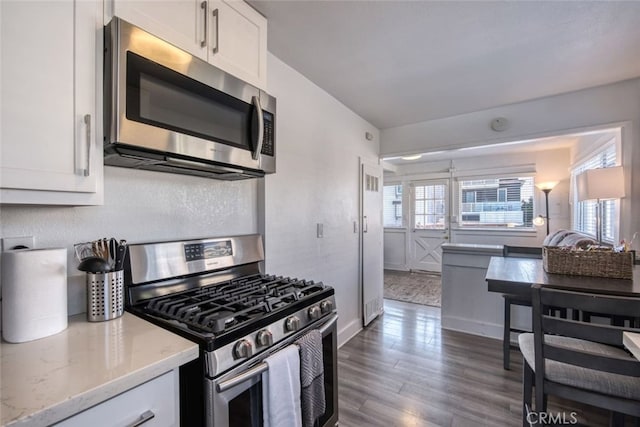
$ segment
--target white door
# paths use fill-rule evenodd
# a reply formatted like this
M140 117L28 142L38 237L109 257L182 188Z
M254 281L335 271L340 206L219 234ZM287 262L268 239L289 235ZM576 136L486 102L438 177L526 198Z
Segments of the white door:
M383 312L383 239L382 168L378 165L372 165L362 163L362 186L361 190L362 200L361 236L362 248L362 304L364 327Z
M411 270L422 270L436 272L441 272L442 251L441 245L449 240L448 208L448 180L430 180L428 181L417 181L410 184L411 206L411 223L412 231L409 241L409 266Z

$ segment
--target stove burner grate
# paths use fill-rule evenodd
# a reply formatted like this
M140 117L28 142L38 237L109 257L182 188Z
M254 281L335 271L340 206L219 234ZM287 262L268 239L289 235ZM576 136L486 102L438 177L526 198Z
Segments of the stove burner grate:
M178 321L198 330L207 332L220 333L231 329L253 319L259 318L278 309L295 303L304 297L324 289L324 285L302 280L257 274L236 279L218 284L153 299L146 304L145 311L165 318Z

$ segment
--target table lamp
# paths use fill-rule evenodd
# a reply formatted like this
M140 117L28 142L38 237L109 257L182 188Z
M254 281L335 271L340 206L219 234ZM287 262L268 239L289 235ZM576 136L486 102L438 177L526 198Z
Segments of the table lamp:
M602 206L601 201L608 199L618 199L625 197L624 184L624 175L622 166L604 168L589 169L576 176L577 192L577 201L596 200L596 239L600 245L602 242Z

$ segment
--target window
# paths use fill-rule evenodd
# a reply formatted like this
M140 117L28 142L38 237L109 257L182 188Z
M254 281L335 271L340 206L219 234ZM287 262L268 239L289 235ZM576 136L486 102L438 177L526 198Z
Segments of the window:
M596 228L597 221L596 212L596 206L597 202L593 200L577 202L576 176L585 171L591 169L616 166L617 160L616 147L615 142L606 146L600 151L574 167L571 172L571 181L573 197L573 229L595 236L597 235ZM616 224L619 218L618 209L618 203L614 200L605 200L601 201L602 211L602 241L609 243L615 243Z
M459 209L459 226L464 227L509 228L533 228L533 205L534 183L533 177L501 177L494 178L467 180L459 181L460 204Z
M383 227L403 227L402 216L402 184L397 185L385 185L383 188Z
M430 184L428 185L415 185L414 190L414 227L417 229L445 229L446 196L447 186L443 184Z

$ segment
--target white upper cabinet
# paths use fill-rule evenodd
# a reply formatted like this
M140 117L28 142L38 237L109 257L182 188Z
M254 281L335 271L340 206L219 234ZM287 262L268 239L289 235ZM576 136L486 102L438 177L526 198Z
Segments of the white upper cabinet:
M208 3L210 20L208 42L208 56L209 62L226 71L258 87L266 89L267 20L245 2L241 1L210 0Z
M262 89L266 89L267 20L243 0L107 0L108 11L105 24L115 15L153 34L241 79Z
M102 60L102 27L101 2L83 0L33 1L1 0L0 6L1 79L0 102L0 203L87 205L101 204L103 197L102 114L101 102Z

